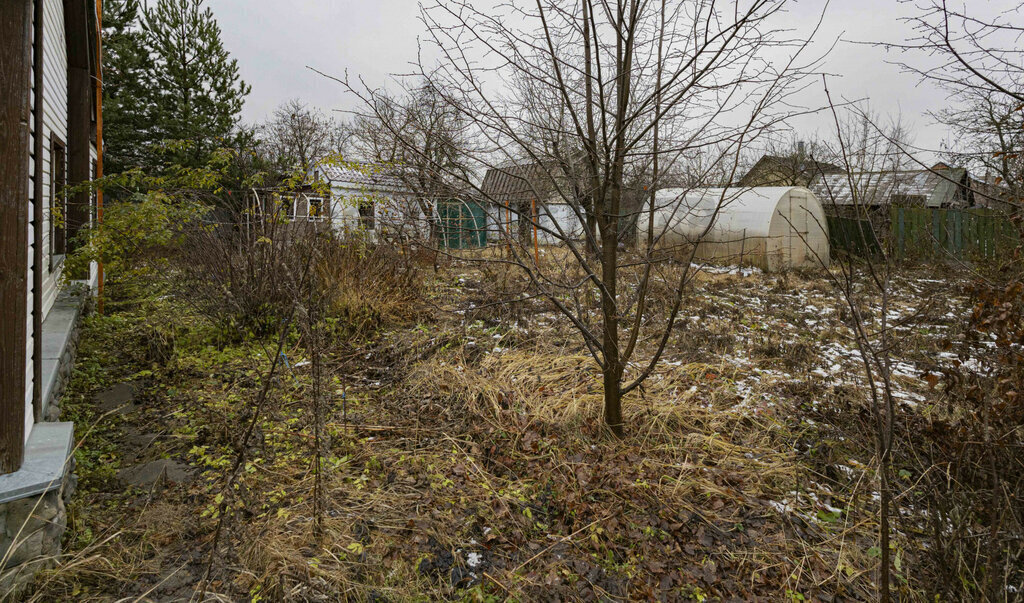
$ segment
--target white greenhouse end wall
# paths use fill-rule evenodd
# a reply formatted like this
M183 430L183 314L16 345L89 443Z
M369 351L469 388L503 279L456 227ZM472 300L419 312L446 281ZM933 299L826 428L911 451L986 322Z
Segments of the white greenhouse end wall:
M756 187L749 188L663 189L655 194L654 245L658 249L686 252L696 247L694 259L702 262L752 265L771 271L795 268L819 268L830 263L830 251L827 222L821 203L811 191L802 187ZM639 243L645 246L648 236L648 216L645 212L638 221Z

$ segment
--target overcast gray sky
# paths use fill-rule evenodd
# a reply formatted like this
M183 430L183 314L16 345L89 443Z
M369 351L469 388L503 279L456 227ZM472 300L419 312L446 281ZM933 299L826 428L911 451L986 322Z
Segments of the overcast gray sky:
M239 61L243 78L253 86L242 118L250 123L266 118L278 104L292 97L327 110L353 107L353 99L346 96L340 86L305 68L309 65L336 75L362 75L372 84L382 84L390 73L408 72L417 52L417 39L423 35L416 0L289 0L280 3L263 0L210 0L222 28L226 47ZM817 38L822 46L841 37L843 41L830 53L825 68L835 75L829 82L833 97L850 99L869 98L873 110L885 115L899 113L916 134L915 143L924 148L937 148L946 136L944 129L933 125L925 112L943 106L943 95L885 62L896 58L879 47L856 45L854 41L899 41L908 37L908 26L898 19L914 7L894 0L832 0ZM811 29L825 4L823 0L803 0L793 3L788 18L797 29ZM817 130L827 136L831 117L824 115L799 119L793 126L804 136L809 137ZM821 104L824 98L818 82L809 93L808 105ZM985 4L994 9L1008 4L1010 0L970 0L972 5Z

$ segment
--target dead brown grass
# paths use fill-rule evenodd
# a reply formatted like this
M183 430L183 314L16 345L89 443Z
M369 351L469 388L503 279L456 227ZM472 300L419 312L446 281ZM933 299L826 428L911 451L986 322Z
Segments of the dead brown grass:
M796 434L773 413L755 414L738 404L733 368L725 362L695 362L668 367L628 404L631 436L617 442L600 429L601 383L592 360L562 343L542 338L513 349L481 355L456 342L410 363L409 374L358 407L359 425L342 434L347 460L335 469L331 500L335 506L323 545L311 551L301 505L290 506L288 515L269 519L250 555L256 569L246 581L281 596L308 591L309 578L289 577L284 568L311 565L312 580L354 599L455 598L474 589L514 599L612 597L688 599L742 593L754 598L790 590L807 594L840 592L855 598L868 598L870 560L859 547L850 548L842 532L865 530L869 525L826 528L800 515L780 516L767 502L783 499L810 476L790 445ZM429 335L423 332L404 342L415 356ZM767 379L754 397L777 386ZM470 566L470 553L478 555L482 565Z
M377 302L372 291L344 291L334 313L373 336L339 338L331 357L330 452L323 536L313 537L308 422L308 369L297 368L283 376L255 450L252 472L243 479L211 591L220 597L294 601L345 600L872 600L875 591L875 529L870 442L857 440L865 391L844 375L857 366L850 358L822 361L824 347L842 345L845 326L825 291L808 275L699 274L665 360L647 383L625 401L629 435L618 441L601 428L601 376L570 328L541 300L523 300L512 313L498 303L521 292L522 280L456 263L423 285L426 305L411 294ZM105 565L84 565L59 580L66 593L89 570L123 586L129 575L166 579L177 566L146 555L189 546L204 553L212 520L203 515L215 491L202 487L219 476L215 449L229 440L249 384L243 377L252 364L237 359L217 365L232 376L214 379L208 366L190 372L179 366L174 386L189 392L187 403L156 396L169 415L183 406L182 449L201 444L211 449L203 454L176 452L210 471L188 496L189 530L173 521L180 507L157 501L131 526L145 537L100 549ZM392 286L376 279L372 265L351 267L327 263L331 280ZM899 541L907 565L918 561L908 539ZM907 581L901 594L912 600L921 590ZM921 387L905 376L900 385L916 393ZM472 303L478 311L446 311ZM300 352L288 348L294 366Z
M408 255L401 249L386 245L376 245L357 239L337 241L334 245L324 245L322 257L318 258L318 274L322 287L331 289L329 313L346 332L358 334L366 334L384 325L402 324L413 319L423 310L424 278L419 259Z

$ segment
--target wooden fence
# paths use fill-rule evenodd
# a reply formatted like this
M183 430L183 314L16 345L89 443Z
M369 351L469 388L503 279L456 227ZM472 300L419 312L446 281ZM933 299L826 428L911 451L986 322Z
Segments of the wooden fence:
M1005 214L993 210L974 209L890 208L890 227L893 244L892 252L895 258L913 260L950 258L972 260L988 260L1004 257L1020 244L1018 231Z
M835 216L827 216L830 244L833 249L846 252L861 257L881 255L882 246L877 238L869 220Z
M863 257L880 255L887 242L893 259L911 261L953 259L975 261L1003 258L1021 243L1018 232L1005 213L986 209L948 209L892 207L889 212L888 227L872 230L870 221L852 218L829 216L830 241L834 249ZM889 239L884 243L875 236L876 231Z

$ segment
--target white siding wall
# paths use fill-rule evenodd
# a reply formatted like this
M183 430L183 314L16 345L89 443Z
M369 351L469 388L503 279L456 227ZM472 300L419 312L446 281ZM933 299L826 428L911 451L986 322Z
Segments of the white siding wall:
M28 227L29 252L27 289L28 305L26 348L27 355L26 370L25 437L27 441L34 423L34 414L32 404L34 383L33 366L34 339L37 334L33 331L33 292L38 285L44 288L43 309L44 317L52 306L57 296L59 272L51 273L49 269L50 240L49 233L50 212L49 205L52 169L49 144L51 133L67 143L67 57L64 30L63 6L61 0L44 0L43 99L43 130L36 133L34 119L30 119L29 164L29 220ZM40 241L35 240L34 217L35 206L33 202L36 186L41 186L44 203L43 237ZM34 282L33 274L35 245L43 245L43 279L41 283ZM35 174L35 136L43 136L43 170L41 174ZM31 76L32 87L31 102L33 109L39 101L34 88L35 76L34 69Z
M49 261L51 245L50 236L50 178L53 172L50 155L50 140L51 132L67 145L68 140L67 125L67 57L64 24L63 3L59 0L44 0L44 130L44 161L43 196L45 204L43 235L44 255L43 307L44 315L49 312L57 296L60 271L59 267L53 274L49 269Z
M557 222L565 236L574 240L580 240L584 238L583 227L573 208L567 204L561 203L551 203L538 207L539 219L538 239L541 244L558 244L563 240L554 224Z
M370 191L361 186L335 183L332 187L332 205L331 209L332 223L337 230L346 231L358 229L360 225L359 202L370 199L374 204L375 230L386 228L392 236L424 237L429 233L429 225L418 203L405 195L384 191Z
M572 207L565 203L550 202L546 204L538 204L537 209L539 216L538 243L548 245L555 245L561 243L562 239L554 225L556 221L570 240L580 240L584 238L583 227ZM514 212L510 212L504 205L488 204L483 207L487 218L487 228L488 242L503 239L507 232L511 232L512 236L518 236L518 224L519 216Z

